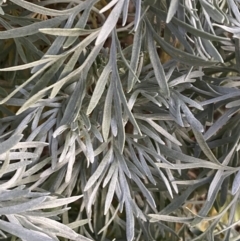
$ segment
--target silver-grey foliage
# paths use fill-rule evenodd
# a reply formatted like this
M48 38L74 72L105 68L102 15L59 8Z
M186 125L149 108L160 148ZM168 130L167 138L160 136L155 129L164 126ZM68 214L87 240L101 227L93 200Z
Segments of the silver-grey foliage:
M85 240L172 240L237 240L239 235L234 228L239 220L234 216L238 209L240 189L239 178L240 121L239 80L240 48L240 2L236 0L178 0L157 1L153 0L84 0L39 1L9 0L0 2L0 82L0 162L0 235L5 239L30 241ZM200 227L202 221L208 221L208 226L204 231ZM215 216L208 217L209 211L215 208ZM227 212L228 218L227 223L223 217Z

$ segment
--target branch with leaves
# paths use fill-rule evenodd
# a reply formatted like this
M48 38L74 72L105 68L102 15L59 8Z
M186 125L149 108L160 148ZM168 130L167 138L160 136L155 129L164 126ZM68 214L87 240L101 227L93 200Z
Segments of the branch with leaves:
M0 2L0 40L1 50L0 73L0 159L1 163L0 176L0 228L2 237L17 237L24 240L127 240L178 240L183 237L187 240L201 240L206 239L223 240L236 239L240 236L235 228L239 220L237 212L239 203L239 110L239 23L240 17L238 1L176 0L157 1L123 0L102 1L94 0L35 1L9 0ZM209 226L202 228L204 221Z

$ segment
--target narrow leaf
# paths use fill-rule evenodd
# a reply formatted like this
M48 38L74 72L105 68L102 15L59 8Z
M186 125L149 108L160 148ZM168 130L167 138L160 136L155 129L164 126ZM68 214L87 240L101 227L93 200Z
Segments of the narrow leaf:
M166 23L169 23L176 12L178 8L179 0L171 0L170 3L170 4L167 14Z
M91 187L92 187L97 180L101 175L111 159L113 154L113 152L112 148L111 148L104 157L98 166L96 170L92 175L88 181L85 186L84 191L86 191Z
M20 139L21 140L23 136L22 134L20 135L15 135L11 136L8 140L4 141L0 144L0 155L7 152L9 150L19 143Z
M108 37L111 32L114 28L115 27L123 8L124 0L119 0L117 4L115 6L111 11L111 12L106 21L102 27L98 36L95 44L98 45L105 41Z
M161 63L159 59L159 57L156 51L156 46L155 46L152 34L152 31L151 33L149 29L147 32L148 40L148 47L149 55L154 71L156 79L160 88L160 92L166 97L169 97L170 94L164 70Z

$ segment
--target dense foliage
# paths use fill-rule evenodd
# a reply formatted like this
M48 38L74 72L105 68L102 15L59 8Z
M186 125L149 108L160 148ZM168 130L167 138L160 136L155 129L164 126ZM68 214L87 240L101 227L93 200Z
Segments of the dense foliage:
M68 240L126 240L130 241L163 240L238 240L240 177L239 143L240 133L240 84L239 80L240 60L240 0L111 0L32 0L0 0L0 162L0 236L5 240L45 241Z

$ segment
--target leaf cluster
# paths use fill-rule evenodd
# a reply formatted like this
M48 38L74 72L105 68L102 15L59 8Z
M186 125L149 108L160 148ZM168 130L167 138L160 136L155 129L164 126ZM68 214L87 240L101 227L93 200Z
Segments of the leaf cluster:
M0 57L0 162L0 234L5 238L28 240L142 240L231 240L237 240L239 235L235 228L239 220L239 194L240 102L239 77L240 55L239 28L240 24L239 1L235 0L206 1L174 0L159 1L149 0L85 0L41 1L9 0L0 2Z

